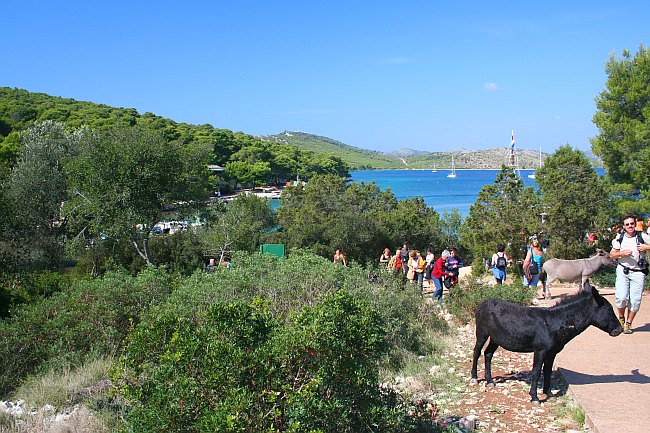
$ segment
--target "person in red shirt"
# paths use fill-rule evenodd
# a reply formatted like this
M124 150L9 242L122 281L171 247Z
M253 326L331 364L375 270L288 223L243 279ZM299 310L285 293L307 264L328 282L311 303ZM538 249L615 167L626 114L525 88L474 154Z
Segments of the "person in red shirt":
M449 251L444 250L439 258L435 262L433 269L431 273L432 280L435 286L435 290L433 294L433 299L440 301L442 300L443 292L443 285L442 278L447 275L445 267L446 260L450 255Z

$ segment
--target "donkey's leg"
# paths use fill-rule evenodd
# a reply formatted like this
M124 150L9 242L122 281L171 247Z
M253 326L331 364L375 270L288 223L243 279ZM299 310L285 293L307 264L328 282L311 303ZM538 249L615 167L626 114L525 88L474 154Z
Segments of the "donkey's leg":
M477 330L477 334L476 343L474 347L473 356L473 361L471 371L471 378L476 382L478 378L477 373L477 364L481 354L482 349L488 339L488 335L484 334Z
M543 369L543 373L544 377L543 382L543 393L548 397L552 396L550 394L551 383L552 369L555 357L556 357L556 353L552 353L547 355L544 360Z
M485 376L487 385L493 384L491 372L491 361L494 353L498 348L499 346L491 340L484 352L485 362Z
M545 355L545 352L539 351L534 352L533 366L531 374L531 388L529 393L531 397L531 401L534 404L539 404L539 399L537 393L537 387L541 370Z

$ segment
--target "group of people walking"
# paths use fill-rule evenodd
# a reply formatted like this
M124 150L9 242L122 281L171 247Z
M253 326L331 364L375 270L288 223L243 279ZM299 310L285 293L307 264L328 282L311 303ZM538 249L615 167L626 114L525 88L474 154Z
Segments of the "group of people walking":
M387 247L381 254L379 261L387 266L387 269L393 272L401 272L410 281L421 290L423 290L425 280L429 286L434 285L435 289L432 297L437 300L442 300L443 292L443 286L449 288L453 287L457 284L459 275L459 270L463 265L461 258L457 254L457 249L453 248L443 251L440 256L436 259L432 249L428 248L424 257L419 250L411 250L405 241L403 247L396 250L394 254L391 254L391 250Z
M523 272L524 270L523 282L524 286L537 287L540 281L540 272L542 268L542 263L543 251L537 237L533 235L529 244L526 249L526 253L523 264ZM506 281L507 275L507 268L511 266L513 261L505 251L505 245L499 244L496 251L491 258L490 267L493 275L497 284L502 284ZM550 293L544 282L546 281L542 281L542 292L545 298L551 298Z
M650 250L650 234L644 231L638 219L633 216L628 216L623 219L623 229L612 241L611 258L617 261L616 278L616 307L620 322L626 334L632 334L632 323L640 307L645 280L649 267L644 256L646 251ZM437 259L430 247L424 257L418 250L411 250L405 241L402 248L392 253L388 247L382 252L379 261L393 272L401 272L422 291L425 282L435 285L433 299L442 300L443 287L452 288L458 283L459 269L464 265L455 248L445 249ZM523 286L537 287L541 281L542 295L547 299L551 299L551 293L545 281L540 278L544 253L537 236L531 236L523 263ZM502 284L506 281L507 269L513 262L506 252L504 245L500 244L491 259L490 268L497 284ZM345 264L345 259L336 254L333 261Z

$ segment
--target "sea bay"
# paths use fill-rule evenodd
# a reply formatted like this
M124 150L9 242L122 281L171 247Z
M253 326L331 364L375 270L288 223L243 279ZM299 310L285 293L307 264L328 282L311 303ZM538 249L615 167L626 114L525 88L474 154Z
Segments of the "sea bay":
M494 183L499 170L456 170L456 178L447 177L451 170L438 170L434 172L430 170L366 170L350 172L352 182L376 183L383 190L390 189L398 200L415 197L422 197L426 205L432 208L442 215L445 210L451 212L455 207L464 218L468 215L470 207L476 200L480 191L485 185ZM535 180L528 177L535 170L520 170L519 173L526 186L537 187Z

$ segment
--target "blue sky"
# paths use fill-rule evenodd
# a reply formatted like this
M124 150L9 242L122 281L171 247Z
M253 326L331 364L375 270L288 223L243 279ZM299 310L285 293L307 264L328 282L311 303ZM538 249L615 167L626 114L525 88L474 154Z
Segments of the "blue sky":
M329 137L357 147L386 151L404 147L430 151L508 147L513 128L518 147L549 152L566 143L588 152L591 138L598 134L591 120L596 109L594 99L606 86L605 64L612 53L619 57L624 48L636 53L640 44L650 44L650 9L646 1L587 1L503 2L373 1L154 1L13 1L4 2L0 33L4 53L0 73L0 86L23 88L29 91L151 112L183 123L205 124L261 136L293 129Z

